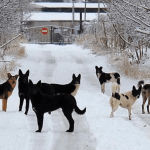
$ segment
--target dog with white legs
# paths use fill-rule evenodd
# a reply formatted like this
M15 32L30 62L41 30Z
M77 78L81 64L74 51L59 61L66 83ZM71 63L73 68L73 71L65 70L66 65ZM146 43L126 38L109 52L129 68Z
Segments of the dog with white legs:
M120 94L116 92L116 86L118 85L114 84L112 86L112 95L110 99L110 105L112 109L112 111L110 115L110 117L114 117L114 113L118 108L119 106L128 110L129 116L129 120L131 120L131 110L132 106L135 102L140 96L141 91L142 87L141 85L137 90L135 86L133 86L132 90L125 93L122 93Z
M120 74L116 72L110 73L106 73L102 71L103 67L99 66L101 67L95 66L96 71L96 75L100 83L101 87L101 92L104 93L105 93L105 83L109 83L110 82L115 83L118 85L116 87L118 91L119 94L120 90Z

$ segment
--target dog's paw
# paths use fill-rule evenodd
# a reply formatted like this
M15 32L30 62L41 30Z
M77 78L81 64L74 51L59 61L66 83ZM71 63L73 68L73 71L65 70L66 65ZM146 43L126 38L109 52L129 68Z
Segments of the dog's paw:
M65 132L73 132L73 130L68 130Z
M27 115L27 112L23 113L26 115Z
M104 94L106 92L104 91L100 91Z
M38 131L34 131L37 132L41 132L41 130L36 130Z

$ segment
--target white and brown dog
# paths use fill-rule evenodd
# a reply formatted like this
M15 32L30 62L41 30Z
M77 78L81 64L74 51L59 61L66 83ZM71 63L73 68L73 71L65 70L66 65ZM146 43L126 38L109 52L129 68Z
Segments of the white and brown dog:
M101 90L103 94L105 91L105 83L112 82L118 83L117 84L117 86L116 87L118 91L119 94L120 90L120 77L119 73L116 72L112 73L106 73L102 71L102 68L104 67L101 67L95 66L97 78L98 78L101 86Z
M117 109L120 105L123 108L128 109L129 115L129 120L131 120L131 110L132 106L135 102L140 96L141 91L142 87L141 85L137 90L134 85L132 89L132 90L122 94L117 93L116 90L116 84L113 84L112 87L112 97L110 99L110 105L112 109L112 111L110 115L110 117L114 117L114 114L113 114Z

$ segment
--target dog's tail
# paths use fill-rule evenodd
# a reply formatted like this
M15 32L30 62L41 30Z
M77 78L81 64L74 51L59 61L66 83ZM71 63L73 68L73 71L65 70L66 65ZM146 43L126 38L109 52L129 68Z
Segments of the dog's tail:
M86 108L85 108L82 110L79 109L77 105L75 107L75 112L78 114L82 115L86 112Z
M140 80L142 81L139 81L137 85L139 89L140 85L142 88L142 83L144 86L144 80Z

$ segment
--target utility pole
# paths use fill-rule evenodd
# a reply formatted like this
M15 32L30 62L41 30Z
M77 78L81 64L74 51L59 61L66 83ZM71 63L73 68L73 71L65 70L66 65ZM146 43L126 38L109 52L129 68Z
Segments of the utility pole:
M100 0L98 0L98 22L100 22Z
M85 3L84 14L85 12L84 17L84 21L86 21L86 0L85 1Z
M23 12L22 7L21 0L19 0L20 13L20 33L24 32L23 31Z
M72 28L74 28L74 0L72 0Z
M80 9L80 32L78 33L82 34L82 11Z

